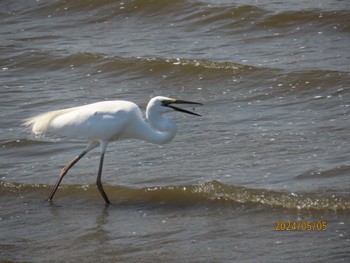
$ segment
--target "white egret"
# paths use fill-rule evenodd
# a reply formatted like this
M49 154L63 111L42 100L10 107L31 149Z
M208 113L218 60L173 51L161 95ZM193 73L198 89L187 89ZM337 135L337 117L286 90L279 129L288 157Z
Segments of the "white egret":
M201 103L181 100L159 96L151 99L147 105L146 114L146 121L143 119L142 114L138 106L132 102L119 100L113 101L104 101L77 107L48 112L25 120L24 125L31 126L34 134L39 135L43 135L49 133L72 138L80 138L87 139L89 142L86 148L63 168L47 200L51 201L63 178L71 167L75 164L87 153L96 147L100 146L101 155L96 183L98 189L107 205L110 202L104 190L101 182L101 178L104 156L108 143L120 139L130 139L135 138L157 144L163 144L172 140L176 134L177 128L175 123L172 119L163 117L163 113L174 111L178 111L194 115L201 116L199 114L174 106L174 104L191 104L202 105Z

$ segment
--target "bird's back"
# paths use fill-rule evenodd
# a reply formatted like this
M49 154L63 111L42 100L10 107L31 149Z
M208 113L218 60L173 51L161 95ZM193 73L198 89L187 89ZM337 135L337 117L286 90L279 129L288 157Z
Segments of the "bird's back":
M67 136L73 138L85 138L91 140L112 140L119 136L117 135L123 133L123 129L128 126L128 122L137 119L142 119L142 115L140 110L136 104L126 101L104 101L77 107L71 108L48 112L26 120L24 125L28 126L32 126L32 130L34 134L41 135L47 133L56 134L62 136Z

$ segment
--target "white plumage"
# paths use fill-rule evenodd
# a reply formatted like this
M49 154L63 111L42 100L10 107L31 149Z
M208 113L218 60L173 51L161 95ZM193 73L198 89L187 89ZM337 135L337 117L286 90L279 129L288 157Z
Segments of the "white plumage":
M74 138L83 138L90 142L83 152L64 167L49 197L49 201L51 201L60 183L64 176L72 166L88 152L99 145L101 149L101 156L99 170L97 180L97 186L106 203L109 204L110 202L102 187L101 178L104 154L109 142L119 139L141 139L152 143L161 144L166 143L172 140L176 133L177 128L175 123L172 119L163 117L163 113L171 111L179 111L200 116L199 114L173 106L173 104L194 104L201 105L201 103L179 100L159 96L151 99L147 106L146 113L147 122L143 119L142 114L138 106L132 102L119 100L115 101L104 101L78 107L69 108L55 111L51 111L25 120L24 125L32 127L32 132L37 135L43 135L47 133Z

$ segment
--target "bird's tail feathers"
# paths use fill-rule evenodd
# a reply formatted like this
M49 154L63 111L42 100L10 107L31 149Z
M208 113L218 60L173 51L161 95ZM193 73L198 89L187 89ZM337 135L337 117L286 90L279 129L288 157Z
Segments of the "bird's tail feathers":
M52 111L35 116L24 120L23 125L32 128L32 132L36 135L43 135L47 132L51 122L53 119L65 113L72 111L75 108L68 108L70 109L65 109L54 111Z

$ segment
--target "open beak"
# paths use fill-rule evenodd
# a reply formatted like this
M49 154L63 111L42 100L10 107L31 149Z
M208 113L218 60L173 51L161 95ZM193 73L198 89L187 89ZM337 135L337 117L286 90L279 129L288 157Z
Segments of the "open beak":
M164 106L174 109L176 111L182 112L193 115L200 116L202 115L193 112L183 109L174 106L171 104L185 104L200 105L204 105L201 103L188 101L182 100L173 100L166 105Z

